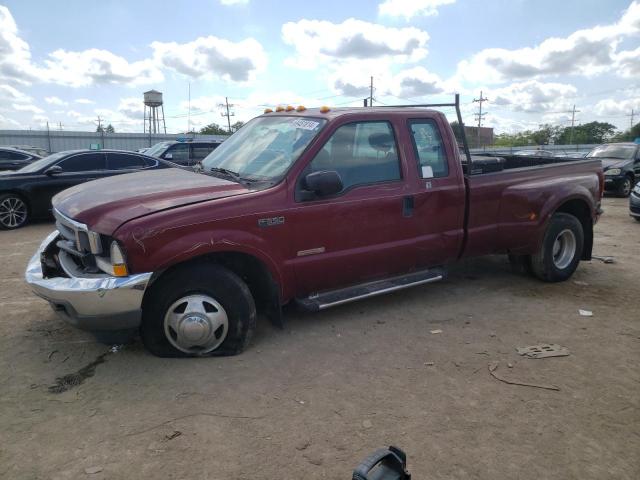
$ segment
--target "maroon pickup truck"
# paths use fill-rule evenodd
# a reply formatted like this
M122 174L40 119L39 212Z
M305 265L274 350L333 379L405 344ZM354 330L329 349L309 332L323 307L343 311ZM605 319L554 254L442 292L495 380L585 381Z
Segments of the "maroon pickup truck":
M53 201L57 229L43 243L27 267L26 278L36 294L45 299L71 324L97 333L138 328L146 348L160 357L238 354L248 345L259 312L281 326L281 306L293 301L312 311L443 279L447 265L467 257L491 254L508 254L543 281L554 282L569 279L581 260L591 259L594 224L599 217L604 178L600 161L574 161L524 167L499 159L472 159L468 152L461 156L453 131L442 112L424 108L381 108L309 109L288 107L254 118L206 158L199 172L171 169L118 176L84 184L59 193Z

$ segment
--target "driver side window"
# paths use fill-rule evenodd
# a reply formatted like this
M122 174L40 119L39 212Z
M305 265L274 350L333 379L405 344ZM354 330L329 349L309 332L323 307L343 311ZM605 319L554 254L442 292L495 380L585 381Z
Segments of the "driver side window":
M400 168L394 133L390 123L383 121L376 122L356 122L341 126L333 134L309 165L307 173L328 170L336 171L340 176L345 190L354 186L388 181L401 180Z

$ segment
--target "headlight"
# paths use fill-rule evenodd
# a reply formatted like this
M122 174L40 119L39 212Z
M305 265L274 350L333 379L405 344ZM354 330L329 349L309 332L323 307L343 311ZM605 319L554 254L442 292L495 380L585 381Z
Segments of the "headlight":
M640 183L638 183L634 188L634 192L640 195Z
M606 170L604 173L604 175L611 176L620 175L621 173L621 169L617 168L611 168L613 169Z
M95 257L97 266L103 271L117 277L123 277L128 276L128 271L124 254L120 246L117 241L112 241L109 250L110 256L108 258L97 256Z

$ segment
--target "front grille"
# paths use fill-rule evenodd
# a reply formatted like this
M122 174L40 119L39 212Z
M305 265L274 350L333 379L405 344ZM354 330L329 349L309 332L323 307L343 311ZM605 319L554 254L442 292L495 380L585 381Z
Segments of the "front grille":
M54 216L56 220L56 228L67 242L67 244L72 244L79 254L92 254L96 255L102 253L102 247L99 234L90 231L86 225L73 220L60 213L58 210L54 209Z

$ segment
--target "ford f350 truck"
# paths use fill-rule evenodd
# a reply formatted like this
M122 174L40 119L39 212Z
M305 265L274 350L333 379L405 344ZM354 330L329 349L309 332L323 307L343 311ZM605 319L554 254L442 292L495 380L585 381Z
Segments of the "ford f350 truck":
M599 216L604 179L600 160L574 161L521 168L499 159L472 160L467 147L463 157L445 115L429 108L377 108L309 109L288 107L266 112L240 129L204 160L199 172L172 169L119 176L83 184L60 193L53 200L57 229L44 241L28 265L26 278L32 289L70 323L96 333L136 328L149 352L162 356L236 355L248 345L259 312L281 326L281 306L294 301L305 309L316 310L443 279L448 265L463 258L491 254L508 254L512 260L524 263L541 281L554 282L569 279L581 260L591 259L594 225Z

